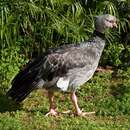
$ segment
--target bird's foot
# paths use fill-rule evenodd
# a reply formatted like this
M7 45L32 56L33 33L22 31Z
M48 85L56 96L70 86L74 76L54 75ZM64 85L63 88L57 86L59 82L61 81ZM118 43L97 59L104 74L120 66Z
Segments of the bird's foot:
M95 111L91 112L84 112L80 111L82 112L76 113L77 116L85 117L83 116L91 115L95 114Z
M48 115L54 116L58 116L60 114L54 109L50 109L49 112L44 116L50 116Z

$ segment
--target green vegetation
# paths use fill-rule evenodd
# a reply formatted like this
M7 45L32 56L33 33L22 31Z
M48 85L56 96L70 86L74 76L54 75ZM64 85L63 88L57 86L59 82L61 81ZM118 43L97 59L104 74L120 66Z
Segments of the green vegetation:
M0 73L0 130L77 130L130 130L130 57L130 19L130 2L127 0L87 0L87 4L85 0L3 0L5 1L0 0ZM113 30L107 30L106 33L107 43L101 59L100 65L105 67L109 65L113 67L113 71L112 73L108 71L96 73L94 77L87 83L80 88L77 92L79 99L80 106L86 111L96 111L96 115L92 115L84 117L75 117L73 113L67 114L62 114L58 117L44 117L44 116L48 109L48 101L46 97L46 90L39 90L32 93L21 105L15 104L13 102L6 98L5 94L10 85L11 81L16 74L24 65L28 60L35 57L43 52L50 47L54 47L66 43L77 43L86 40L91 36L94 29L94 16L105 13L109 13L115 15L118 19L118 28ZM67 109L72 110L72 105L67 94L56 93L57 103L59 111L66 111Z
M1 93L0 102L1 102L0 109L1 113L0 114L0 129L5 130L36 130L34 129L41 130L45 130L49 129L54 130L81 130L79 129L86 130L129 130L130 128L130 82L129 75L126 75L125 72L118 72L117 77L112 78L113 74L108 71L103 73L101 72L96 73L94 77L86 84L81 87L77 92L79 98L79 102L81 107L85 111L95 111L97 115L91 115L84 117L80 117L74 116L73 111L73 106L69 98L68 93L63 94L59 93L56 93L56 102L58 107L57 109L61 112L68 110L71 110L69 114L62 114L57 117L46 117L44 116L48 110L49 107L46 90L38 90L34 92L19 106L11 102Z

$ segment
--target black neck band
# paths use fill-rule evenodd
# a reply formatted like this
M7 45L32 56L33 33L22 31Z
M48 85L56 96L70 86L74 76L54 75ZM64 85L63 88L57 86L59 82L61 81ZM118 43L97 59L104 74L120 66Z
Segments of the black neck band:
M93 34L95 36L97 36L103 39L105 39L105 34L95 30Z

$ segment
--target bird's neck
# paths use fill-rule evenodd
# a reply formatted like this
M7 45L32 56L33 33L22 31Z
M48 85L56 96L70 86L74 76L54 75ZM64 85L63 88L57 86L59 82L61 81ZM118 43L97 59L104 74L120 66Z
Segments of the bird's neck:
M101 39L105 39L105 33L100 32L96 30L95 30L93 34L95 36L97 36L101 38Z

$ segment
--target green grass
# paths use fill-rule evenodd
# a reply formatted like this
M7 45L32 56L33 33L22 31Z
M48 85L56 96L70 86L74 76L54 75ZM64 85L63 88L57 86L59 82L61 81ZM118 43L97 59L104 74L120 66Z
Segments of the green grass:
M77 95L79 99L79 103L81 108L85 111L95 111L96 113L95 115L91 115L84 117L78 117L73 114L73 106L69 98L69 93L55 93L57 107L58 111L63 112L61 111L71 110L71 114L62 114L57 117L45 117L45 115L49 107L46 90L39 90L32 93L30 95L21 105L17 105L7 99L4 92L0 93L0 130L130 130L130 81L129 76L123 72L112 78L112 74L107 72L108 73L96 73L94 77L90 81L84 85L77 91Z

